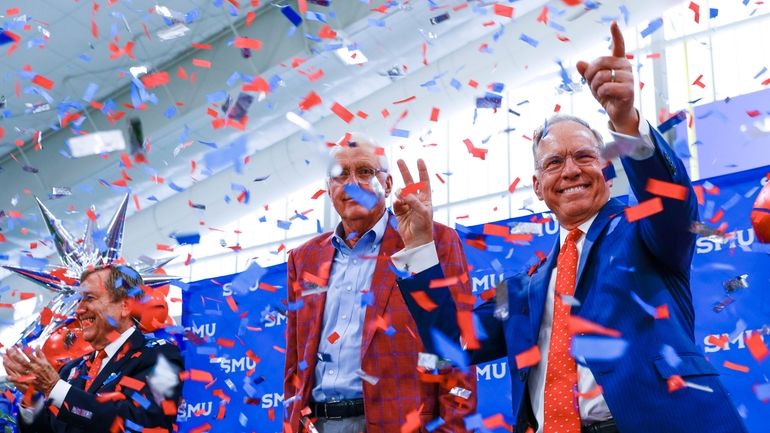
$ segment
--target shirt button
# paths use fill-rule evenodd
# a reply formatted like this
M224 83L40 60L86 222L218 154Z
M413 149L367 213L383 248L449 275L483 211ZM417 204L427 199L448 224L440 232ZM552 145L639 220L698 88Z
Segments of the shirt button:
M347 315L342 315L341 318L344 319L342 320L347 319Z
M349 286L345 289L350 292L351 290L352 292L352 288L353 287Z
M335 374L334 370L329 370L328 374L330 375L334 375Z
M359 261L357 260L359 259L353 259L352 261L354 265L357 265Z

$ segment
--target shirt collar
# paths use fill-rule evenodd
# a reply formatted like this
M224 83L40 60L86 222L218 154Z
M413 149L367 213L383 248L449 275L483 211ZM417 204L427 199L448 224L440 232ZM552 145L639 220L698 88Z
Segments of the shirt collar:
M384 235L384 233L387 227L388 220L390 213L386 210L374 226L361 236L359 241L371 242L372 247L380 244ZM342 247L348 248L344 238L344 230L341 221L337 226L337 227L332 238L332 245L339 251Z
M114 356L125 342L126 342L136 329L133 325L125 331L116 339L112 342L105 346L104 350L107 355L107 358L110 359Z
M597 213L592 216L592 217L585 221L577 227L583 234L584 237L588 232L593 222L599 214ZM566 238L570 231L562 226L560 226L560 245L564 245Z

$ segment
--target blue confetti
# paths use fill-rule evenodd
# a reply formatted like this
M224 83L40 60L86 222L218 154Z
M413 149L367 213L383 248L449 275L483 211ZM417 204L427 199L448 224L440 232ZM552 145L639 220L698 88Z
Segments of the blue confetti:
M628 342L620 338L613 338L589 336L582 336L578 335L573 337L571 348L571 353L574 358L583 358L587 360L612 360L621 357L625 352L628 345Z
M718 15L718 9L716 8L710 8L710 19L716 18Z
M144 429L141 425L137 424L129 419L127 417L124 421L124 426L128 429L134 430L138 432L140 432L144 430Z
M146 409L150 406L150 402L148 399L138 392L134 392L132 396L132 399L143 408Z
M370 18L368 19L368 23L370 26L377 27L385 27L385 20L383 19L379 19Z
M289 230L291 226L291 221L279 220L277 220L277 227L284 230Z
M302 17L289 5L281 7L281 11L286 18L296 27L302 23Z
M408 138L410 133L408 130L405 130L395 128L391 130L391 136L404 138Z
M617 177L616 172L614 166L610 161L607 166L605 166L602 170L604 177L605 181L608 181Z
M620 12L623 17L623 21L626 26L628 26L629 22L630 13L628 9L625 5L621 5L619 8Z
M458 345L436 329L431 329L431 333L434 346L438 355L445 359L450 360L456 366L462 369L466 369L468 365L468 356Z
M672 128L686 119L686 111L683 110L678 112L658 126L658 130L662 133L666 132Z
M660 353L663 357L668 365L674 368L676 368L683 360L679 357L674 348L668 345L663 345Z
M14 41L14 40L6 31L2 31L1 33L0 31L0 45L2 45L10 43Z
M658 18L649 22L647 29L646 27L641 33L641 37L646 37L658 30L662 27L663 23L663 19L662 18Z
M176 107L170 105L164 113L164 116L169 119L170 119L175 115L177 111Z
M371 209L377 204L378 200L377 195L370 191L365 190L361 188L358 184L353 184L349 183L344 185L344 190L347 195L353 200L363 207L367 209Z
M304 307L304 300L300 299L295 302L289 302L287 303L287 307L288 311L297 311Z
M37 258L24 255L19 256L19 267L22 268L34 270L43 270L48 264L47 258Z
M177 192L181 192L184 191L184 188L175 184L173 181L169 181L168 186L173 190Z
M553 29L559 32L565 32L566 30L566 28L560 24L552 20L550 20L548 25Z
M99 87L98 84L92 82L88 86L82 97L83 100L87 102L91 102L95 95Z
M764 67L752 78L756 79L760 77L762 75L767 71L767 67Z
M450 81L450 85L459 91L461 88L462 84L455 78L454 78Z
M535 48L538 46L539 42L523 33L522 32L519 39Z
M362 293L361 300L361 305L364 306L373 306L374 304L374 292L369 291L367 292Z
M482 416L479 412L464 418L465 426L466 430L477 430L482 431L486 430L483 421Z
M257 287L261 278L267 271L263 268L259 266L256 262L252 261L248 268L239 274L232 280L231 285L233 293L238 294L245 294L249 292L250 288Z
M199 233L181 233L179 234L175 234L174 237L176 241L179 245L192 245L200 243L200 237L201 237Z
M440 417L429 422L426 426L427 432L431 432L444 425L445 423L444 419Z
M303 371L308 367L308 363L304 360L303 360L298 363L298 367L299 371Z

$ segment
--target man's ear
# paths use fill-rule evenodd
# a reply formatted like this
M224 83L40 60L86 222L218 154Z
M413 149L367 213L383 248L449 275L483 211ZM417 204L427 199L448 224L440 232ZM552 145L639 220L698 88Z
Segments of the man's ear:
M384 189L385 197L388 198L392 190L393 183L393 179L391 175L387 174L386 180L384 185Z
M542 184L539 180L536 174L534 175L533 176L533 189L539 200L544 200L541 188L542 188Z

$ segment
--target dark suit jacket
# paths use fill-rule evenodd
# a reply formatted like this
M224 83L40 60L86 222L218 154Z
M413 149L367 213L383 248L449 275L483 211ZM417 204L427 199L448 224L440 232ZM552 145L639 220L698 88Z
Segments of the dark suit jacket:
M179 371L183 370L183 360L178 347L164 340L147 339L140 331L135 330L128 339L97 376L88 391L84 390L88 368L92 355L67 363L60 371L61 378L72 385L56 415L54 406L45 407L35 418L33 424L25 425L19 416L20 433L86 433L108 433L119 416L127 427L131 423L146 428L161 428L171 432L176 416L176 408L181 396L181 382L174 388L172 395L166 398L174 403L166 416L161 406L157 404L147 384L147 376L151 374L160 355L164 356ZM126 399L100 402L96 399L98 394L117 392L121 393ZM140 386L137 386L128 378L135 379Z
M421 408L420 417L423 425L441 416L446 423L434 432L464 432L464 417L476 411L476 386L475 367L467 373L455 372L446 375L441 384L421 382L417 369L418 353L425 350L415 330L416 326L396 285L396 278L389 256L403 248L403 243L398 233L391 224L396 222L391 214L389 224L384 234L372 281L371 290L374 294L374 305L366 308L361 355L362 371L379 379L376 385L363 380L363 390L368 433L385 433L398 432L410 412ZM290 303L305 302L301 308L287 313L287 343L284 394L285 400L299 394L299 399L288 405L285 431L300 432L300 411L310 403L326 297L325 292L301 297L301 291L311 287L311 281L328 279L335 250L331 243L332 233L324 233L290 252L288 263L288 299ZM447 275L459 275L466 272L466 263L461 243L456 233L445 226L436 223L434 233L443 267ZM450 389L455 386L470 390L472 394L470 400L461 400L449 394ZM397 331L392 336L386 335L378 326L378 316ZM470 294L470 285L460 282L453 287L452 291ZM304 369L297 367L302 360L308 362Z
M717 377L717 373L696 346L694 339L694 312L690 287L690 267L696 237L689 230L691 222L698 219L696 198L683 164L661 136L651 127L656 145L656 155L642 161L622 158L634 195L640 202L654 197L644 189L650 178L685 186L689 192L685 201L663 198L664 211L635 222L628 222L624 215L625 205L613 198L602 208L587 233L579 263L575 296L582 305L572 308L572 314L621 332L628 345L623 355L615 359L600 361L588 359L587 365L603 390L603 395L620 431L624 433L647 433L652 432L685 433L695 432L724 433L745 432L745 428L727 393ZM524 272L506 280L500 290L507 290L509 295L509 317L504 322L493 318L494 300L474 309L488 336L480 350L467 352L475 364L507 356L511 370L513 409L517 416L517 431L524 432L532 418L527 386L529 368L516 369L516 356L536 345L551 273L555 267L559 248L558 239L547 259L531 276ZM440 307L428 313L411 301L410 292L426 289L429 280L441 277L440 267L436 266L415 276L398 281L427 346L432 350L432 343L427 340L431 328L438 328L452 339L459 335L454 320L454 301L446 290L425 290ZM667 378L679 374L684 380L710 387L713 392L684 388L674 392L668 392ZM667 305L671 318L657 320L645 310L639 301L654 307ZM664 344L674 348L682 362L675 366L669 365L661 354Z

